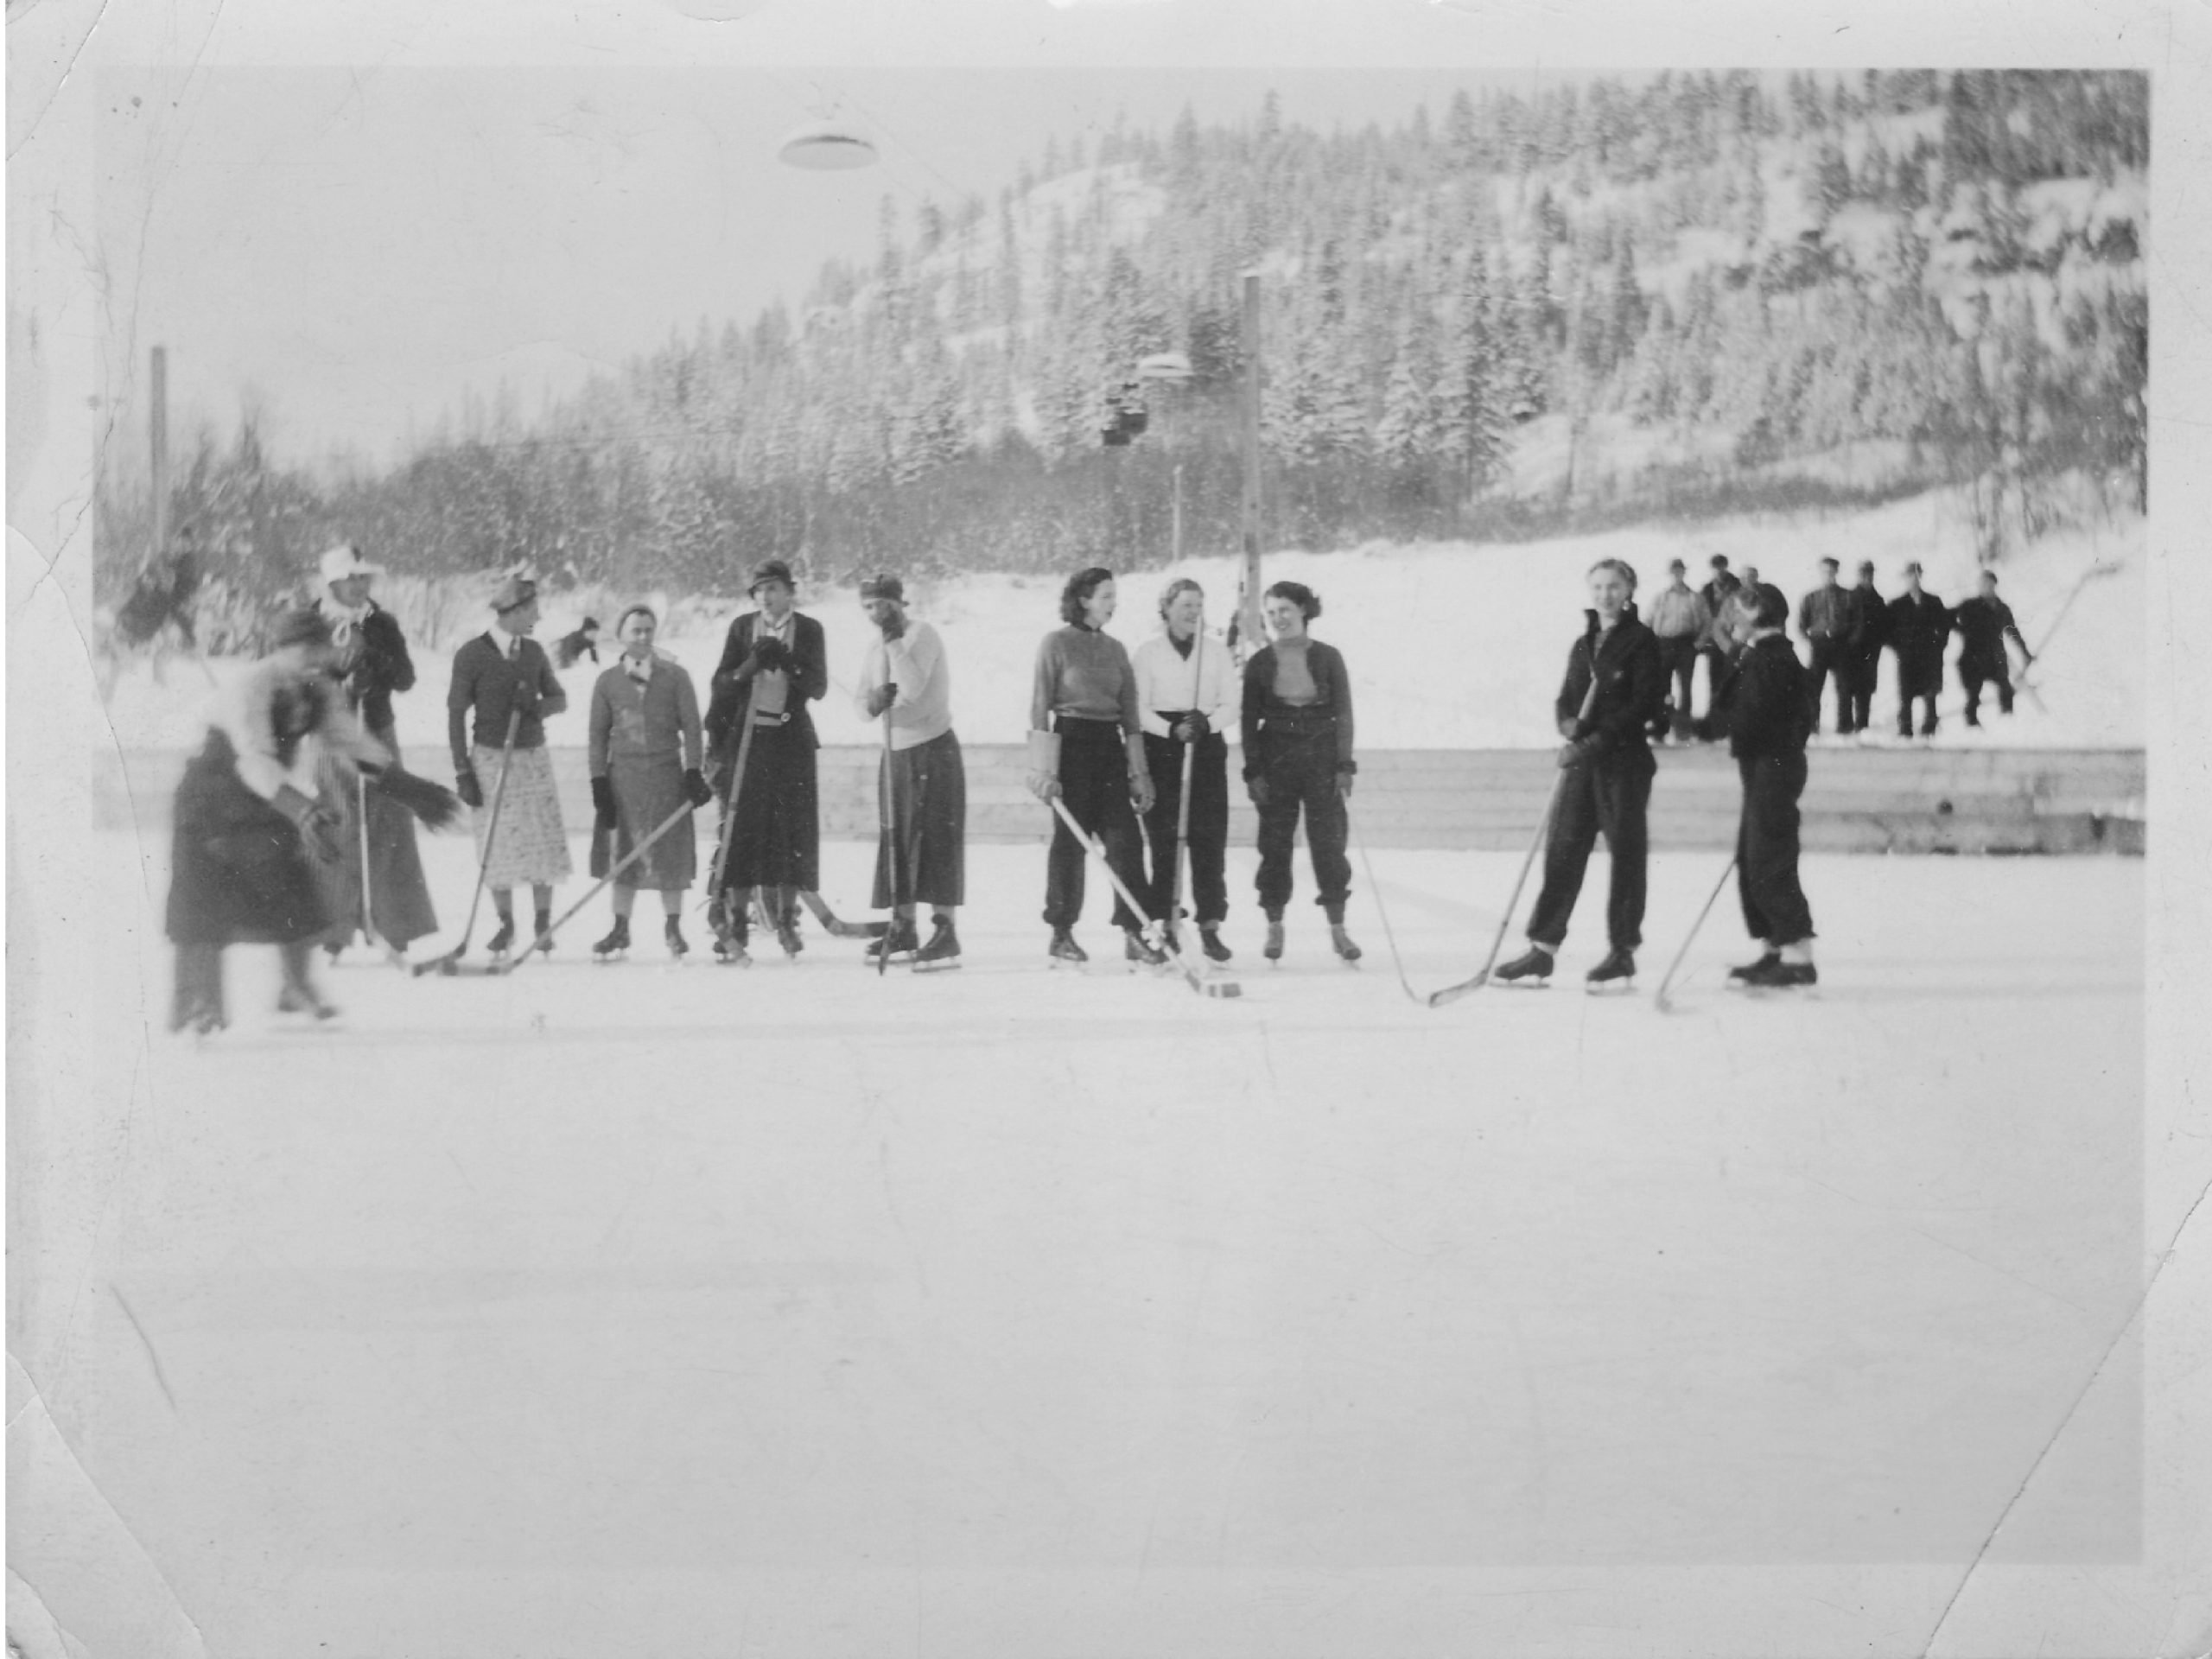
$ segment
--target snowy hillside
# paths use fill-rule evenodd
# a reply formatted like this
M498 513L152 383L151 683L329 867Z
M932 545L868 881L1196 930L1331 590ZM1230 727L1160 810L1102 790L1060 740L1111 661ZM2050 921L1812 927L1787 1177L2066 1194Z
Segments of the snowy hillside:
M1842 561L1847 582L1859 558L1874 559L1882 591L1895 594L1905 561L1922 560L1929 589L1954 602L1974 590L1970 537L1949 497L1928 496L1849 516L1768 515L1720 523L1691 534L1652 528L1513 545L1373 543L1346 554L1277 553L1265 562L1266 580L1303 580L1323 595L1325 613L1314 631L1344 651L1354 682L1360 744L1376 748L1544 746L1554 740L1550 702L1585 601L1581 575L1599 557L1627 558L1649 590L1663 581L1669 558L1683 557L1695 582L1715 552L1758 569L1794 599L1815 583L1821 556ZM2145 620L2141 521L2128 519L2117 530L2056 535L2034 544L2004 566L2002 590L2031 645L2038 643L2084 572L2100 561L2120 561L2120 571L2083 586L2034 679L2046 707L2023 695L2015 716L1971 734L1948 718L1940 744L2133 748L2143 743L2147 691L2141 647ZM1037 639L1055 624L1058 579L987 573L916 586L916 611L942 629L952 655L957 728L969 742L1020 741ZM189 663L171 663L163 685L140 666L119 682L109 711L124 747L181 747L197 740L207 685ZM817 721L825 743L868 743L874 735L847 696L866 645L866 624L852 589L808 590L802 601L825 626L835 689ZM1170 575L1190 574L1207 588L1210 620L1219 626L1234 602L1236 575L1230 561L1212 558L1128 578L1111 632L1132 647L1154 628L1154 599ZM424 652L417 691L397 700L402 741L412 754L434 757L444 749L443 667ZM702 684L719 658L721 622L744 607L732 600L701 626L664 641ZM581 745L589 665L566 675L573 708L552 726L553 742ZM581 620L553 602L538 632L550 641ZM1877 729L1887 730L1895 709L1885 665ZM1947 712L1960 702L1955 678L1945 686Z

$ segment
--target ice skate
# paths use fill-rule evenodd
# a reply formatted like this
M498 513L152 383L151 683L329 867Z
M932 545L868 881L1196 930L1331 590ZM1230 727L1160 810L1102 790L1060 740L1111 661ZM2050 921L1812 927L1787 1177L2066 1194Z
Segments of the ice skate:
M1751 991L1809 989L1818 986L1817 968L1811 962L1791 963L1777 955L1738 970L1742 977L1732 973L1730 980L1731 986Z
M775 920L773 930L778 943L788 958L795 961L804 948L804 941L800 935L795 912L786 912Z
M679 963L689 953L690 946L682 931L679 918L671 913L665 918L664 934L664 944L671 958Z
M1350 937L1343 923L1332 923L1331 927L1331 939L1332 947L1338 957L1348 966L1357 966L1362 958L1363 953L1360 948Z
M1554 968L1554 955L1548 950L1533 944L1522 956L1494 969L1491 977L1495 982L1531 988L1543 988Z
M1781 960L1778 949L1768 948L1755 962L1730 968L1726 980L1731 988L1742 988L1768 973Z
M616 917L609 932L592 946L593 959L597 963L619 962L626 957L632 943L627 917Z
M550 932L552 918L550 910L535 912L533 939L525 950L535 950L550 958L553 944Z
M1048 949L1048 963L1054 968L1065 967L1079 968L1089 961L1087 954L1075 940L1069 928L1055 928Z
M931 939L913 957L913 967L918 973L957 969L960 965L960 947L954 925L948 917L938 917ZM913 931L910 922L908 925L908 938L912 938Z
M1271 963L1279 963L1284 951L1285 929L1281 918L1269 918L1262 952L1263 957Z
M913 918L899 917L894 918L887 933L867 945L863 958L870 968L877 965L879 957L887 951L892 961L914 961L921 947ZM938 926L940 933L945 930L946 925L940 920ZM931 944L938 943L933 934Z
M1636 969L1632 954L1626 949L1616 947L1596 966L1590 970L1586 979L1586 990L1592 994L1617 994L1631 991Z
M1201 950L1208 962L1213 963L1226 963L1233 958L1233 951L1221 938L1218 924L1201 924L1198 929Z
M1167 965L1168 959L1165 952L1147 940L1140 931L1128 928L1125 931L1125 960L1134 968L1160 968Z
M717 937L713 948L718 962L724 966L749 967L753 963L747 947L747 937L741 933L726 933Z
M487 943L486 950L495 965L505 963L512 950L514 937L514 925L512 917L503 914L497 930Z

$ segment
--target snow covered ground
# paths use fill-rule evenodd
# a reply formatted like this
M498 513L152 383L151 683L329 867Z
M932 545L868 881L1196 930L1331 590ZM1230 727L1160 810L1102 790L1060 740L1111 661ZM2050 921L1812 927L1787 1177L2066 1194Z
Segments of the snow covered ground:
M2139 1547L2142 1392L2125 1344L2040 1466L2036 1462L2126 1323L2142 1278L2144 865L2135 861L1809 860L1824 982L1817 1000L1745 1000L1719 988L1745 943L1725 898L1689 957L1676 1014L1573 988L1600 949L1601 856L1552 991L1488 992L1433 1013L1400 994L1368 868L1355 867L1361 972L1331 962L1317 912L1300 902L1283 969L1257 963L1249 852L1232 855L1239 1001L1120 971L1094 891L1086 976L1042 969L1041 848L974 849L963 971L880 981L818 932L800 963L588 966L600 906L514 977L410 980L354 954L324 978L345 1019L313 1029L271 1014L273 952L232 952L234 1029L204 1045L162 1036L161 856L111 834L89 849L100 894L127 894L136 995L21 1010L66 1091L19 1101L16 1154L57 1173L30 1232L53 1270L29 1276L22 1360L45 1389L22 1432L16 1566L89 1652L151 1652L154 1612L74 1592L82 1539L121 1528L144 1549L148 1589L214 1654L1914 1654L2018 1492L1989 1563L2125 1561ZM1371 872L1417 986L1459 978L1479 961L1515 856L1389 852ZM1643 986L1654 983L1719 872L1710 855L1656 858ZM2006 1599L1977 1586L1952 1611L1944 1651L1995 1653ZM467 906L468 842L425 843L448 938ZM824 891L851 910L869 849L831 843Z
M1668 559L1683 557L1694 586L1716 552L1780 585L1793 601L1817 582L1819 557L1836 556L1848 584L1861 557L1875 560L1885 594L1900 591L1902 564L1919 558L1930 590L1955 603L1975 591L1971 540L1950 497L1929 495L1864 513L1745 517L1695 531L1637 530L1521 544L1373 545L1338 554L1276 553L1265 561L1267 580L1303 580L1322 594L1325 613L1314 631L1344 651L1353 678L1361 744L1381 748L1531 747L1555 741L1550 704L1586 598L1582 575L1598 557L1624 556L1641 574L1646 595L1664 582ZM2118 528L2057 532L2017 554L2003 567L2001 589L2031 645L2038 645L2086 570L2103 561L2119 561L2120 571L2084 586L2033 677L2038 697L2021 696L2015 716L1967 732L1955 676L1947 675L1942 747L2140 747L2145 737L2146 604L2141 520ZM972 575L916 590L917 610L943 630L951 654L957 728L968 742L1021 741L1037 639L1056 623L1059 578ZM199 741L209 683L190 663L170 663L162 681L137 664L120 678L108 711L123 747L186 749ZM868 742L874 728L852 709L849 693L866 644L866 621L849 590L802 595L826 628L835 690L817 721L824 742ZM1227 621L1237 581L1230 561L1217 558L1128 577L1112 632L1133 647L1156 626L1154 599L1172 575L1191 574L1205 585L1213 624ZM423 651L418 690L397 702L401 742L410 754L444 751L445 653ZM665 641L702 683L719 658L724 623L743 606L733 599L710 626ZM589 664L568 674L572 710L550 728L553 743L582 744ZM556 601L550 604L538 636L550 642L582 620ZM1896 707L1887 657L1876 707L1879 730L1891 730Z

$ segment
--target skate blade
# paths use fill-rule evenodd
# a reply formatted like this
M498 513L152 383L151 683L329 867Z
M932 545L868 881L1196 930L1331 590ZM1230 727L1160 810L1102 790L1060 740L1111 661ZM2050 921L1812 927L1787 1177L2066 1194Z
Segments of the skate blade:
M1500 989L1527 991L1542 991L1551 988L1549 979L1510 979L1494 978L1485 982Z
M909 964L916 974L925 974L958 969L962 965L961 958L952 957L926 962L907 959Z
M1635 992L1634 979L1630 977L1615 981L1604 982L1595 984L1585 984L1585 994L1594 996L1611 996L1631 995Z

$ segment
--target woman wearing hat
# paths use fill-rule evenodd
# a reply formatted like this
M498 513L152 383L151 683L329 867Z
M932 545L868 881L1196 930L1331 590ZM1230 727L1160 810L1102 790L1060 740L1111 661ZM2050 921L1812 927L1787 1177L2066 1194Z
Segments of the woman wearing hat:
M928 622L908 616L902 582L887 574L862 582L860 600L878 636L869 643L859 678L855 706L863 719L888 719L888 751L880 769L879 789L887 791L872 900L875 908L892 908L894 919L885 938L868 947L871 962L879 951L911 956L918 971L958 968L961 957L955 916L964 898L965 776L963 753L951 724L949 668L941 637ZM926 944L919 939L915 914L922 903L933 910L933 933Z
M688 673L674 658L653 649L658 619L650 607L638 604L623 612L614 630L622 654L594 683L590 709L588 760L596 819L590 874L602 878L688 803L695 808L714 798L702 772L702 728L696 692ZM594 946L594 957L611 957L630 948L629 923L640 887L660 892L664 914L664 943L678 959L689 950L679 925L682 900L696 874L696 837L689 819L658 836L613 885L613 929Z
M1244 664L1242 706L1244 779L1260 817L1258 895L1268 922L1263 955L1272 963L1283 955L1285 910L1293 891L1292 854L1300 817L1304 815L1312 867L1337 954L1349 963L1363 955L1344 928L1344 909L1350 889L1347 807L1357 771L1351 685L1343 657L1333 647L1311 638L1307 625L1322 613L1319 597L1302 583L1285 581L1266 589L1262 612L1274 639Z
M798 894L819 887L819 836L816 750L820 747L806 704L825 695L828 685L826 645L821 623L796 611L793 575L785 562L770 558L753 568L748 590L759 608L734 619L713 683L706 728L710 769L718 795L729 801L748 709L753 728L746 772L723 830L730 842L720 893L713 895L719 954L732 961L745 960L749 890L759 889L763 908L786 955L795 957L802 947L797 927Z
M399 950L437 929L435 912L416 847L413 819L397 803L330 772L323 779L325 799L342 817L343 855L336 864L315 867L327 883L325 897L334 921L322 942L334 960L361 930ZM364 560L351 543L334 546L320 558L322 592L315 607L332 629L333 671L346 690L351 709L367 733L398 760L392 697L413 689L416 675L400 624L371 597L372 584L382 569ZM364 878L362 822L365 809L367 863Z
M1186 826L1192 906L1204 952L1211 962L1228 962L1233 954L1218 935L1227 908L1225 861L1229 813L1225 730L1236 709L1237 671L1227 646L1202 626L1205 593L1198 582L1185 576L1171 582L1160 599L1160 631L1140 645L1132 659L1155 803L1145 819L1152 867L1149 902L1174 932L1173 899L1184 766L1190 760L1192 801Z
M278 1009L327 1018L338 1012L319 995L308 968L313 944L331 923L313 863L335 861L340 851L340 820L315 798L319 772L326 764L339 769L350 790L356 772L435 828L457 817L460 803L442 787L403 772L349 712L344 692L330 674L331 632L321 614L305 607L284 613L273 629L271 650L222 702L200 751L188 765L172 807L171 883L166 906L166 931L177 950L170 1029L209 1033L227 1024L221 952L233 943L275 944L283 971Z
M1045 636L1036 657L1029 733L1029 786L1041 801L1058 797L1085 832L1103 842L1109 867L1130 893L1141 893L1147 885L1135 811L1149 811L1155 798L1145 751L1133 668L1124 646L1103 631L1116 608L1116 586L1111 571L1093 566L1070 577L1060 595L1061 627ZM1048 859L1045 920L1050 928L1049 962L1080 964L1089 959L1071 934L1082 912L1085 892L1085 849L1056 811ZM1112 919L1125 934L1127 959L1147 965L1163 965L1167 959L1141 937L1142 920L1116 893Z
M568 842L545 741L544 720L566 710L567 699L544 650L531 635L539 615L535 582L518 575L507 578L493 597L493 627L465 643L455 654L448 700L449 740L461 798L477 810L475 824L482 883L491 890L500 925L487 947L495 957L505 955L513 944L512 888L527 883L534 892L533 942L543 937L550 923L553 886L573 873ZM500 797L496 825L486 804L495 792Z

